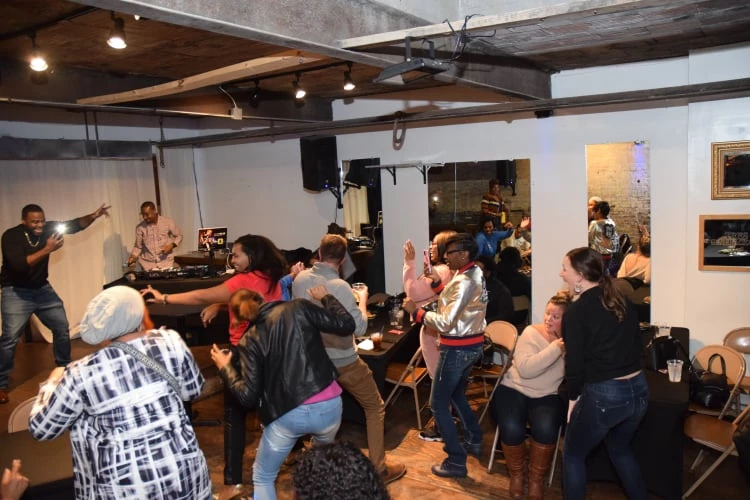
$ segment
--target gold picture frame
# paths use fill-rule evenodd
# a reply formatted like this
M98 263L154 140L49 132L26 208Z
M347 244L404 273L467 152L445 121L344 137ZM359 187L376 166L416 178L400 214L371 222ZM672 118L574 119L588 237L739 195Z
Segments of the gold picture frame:
M750 141L740 141L736 142L726 142L712 143L712 199L750 199Z
M699 269L703 271L723 271L750 272L750 214L730 215L699 215Z

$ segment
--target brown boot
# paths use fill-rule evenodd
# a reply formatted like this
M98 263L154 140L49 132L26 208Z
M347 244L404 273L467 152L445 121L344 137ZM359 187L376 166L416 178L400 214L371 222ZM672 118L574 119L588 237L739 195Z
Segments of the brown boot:
M542 500L544 492L544 480L549 470L552 459L556 450L556 444L548 444L550 445L541 444L532 440L530 449L529 472L529 481L528 500Z
M526 459L526 447L525 443L515 446L509 446L502 442L502 448L506 461L506 465L510 478L510 484L509 489L511 496L514 500L519 500L523 498L524 488L525 463Z

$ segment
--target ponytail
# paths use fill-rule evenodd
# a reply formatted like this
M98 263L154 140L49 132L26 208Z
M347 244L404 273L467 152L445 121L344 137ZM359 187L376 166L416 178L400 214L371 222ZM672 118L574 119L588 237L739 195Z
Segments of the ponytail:
M263 303L263 297L258 292L246 289L239 289L231 295L229 302L229 309L237 320L246 321L251 324L255 322L259 314L260 307Z
M624 319L627 307L626 299L623 294L614 285L613 279L610 276L602 275L599 281L599 285L602 291L602 304L606 310L614 313L617 318L618 322L622 322Z
M625 316L627 307L627 302L625 297L621 291L615 287L613 279L605 273L600 254L592 249L587 247L580 247L569 251L566 255L569 259L573 269L582 275L587 281L598 284L602 291L602 304L605 309L615 314L618 322L622 322Z

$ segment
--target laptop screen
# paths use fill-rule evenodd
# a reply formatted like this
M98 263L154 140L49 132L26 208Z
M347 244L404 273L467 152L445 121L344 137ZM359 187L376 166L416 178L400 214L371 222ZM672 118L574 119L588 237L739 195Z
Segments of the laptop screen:
M214 251L227 249L227 227L215 227L213 228L202 228L198 229L198 250L205 251L209 250L209 245Z

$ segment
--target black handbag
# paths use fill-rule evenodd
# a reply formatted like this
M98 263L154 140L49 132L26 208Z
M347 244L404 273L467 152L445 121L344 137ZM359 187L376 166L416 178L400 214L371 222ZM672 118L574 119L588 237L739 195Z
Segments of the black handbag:
M691 401L710 409L719 410L724 407L730 396L730 390L726 374L726 364L724 358L718 353L712 355L709 359L705 370L696 370L690 384ZM711 372L712 363L717 357L720 361L721 369L721 373L717 373Z

